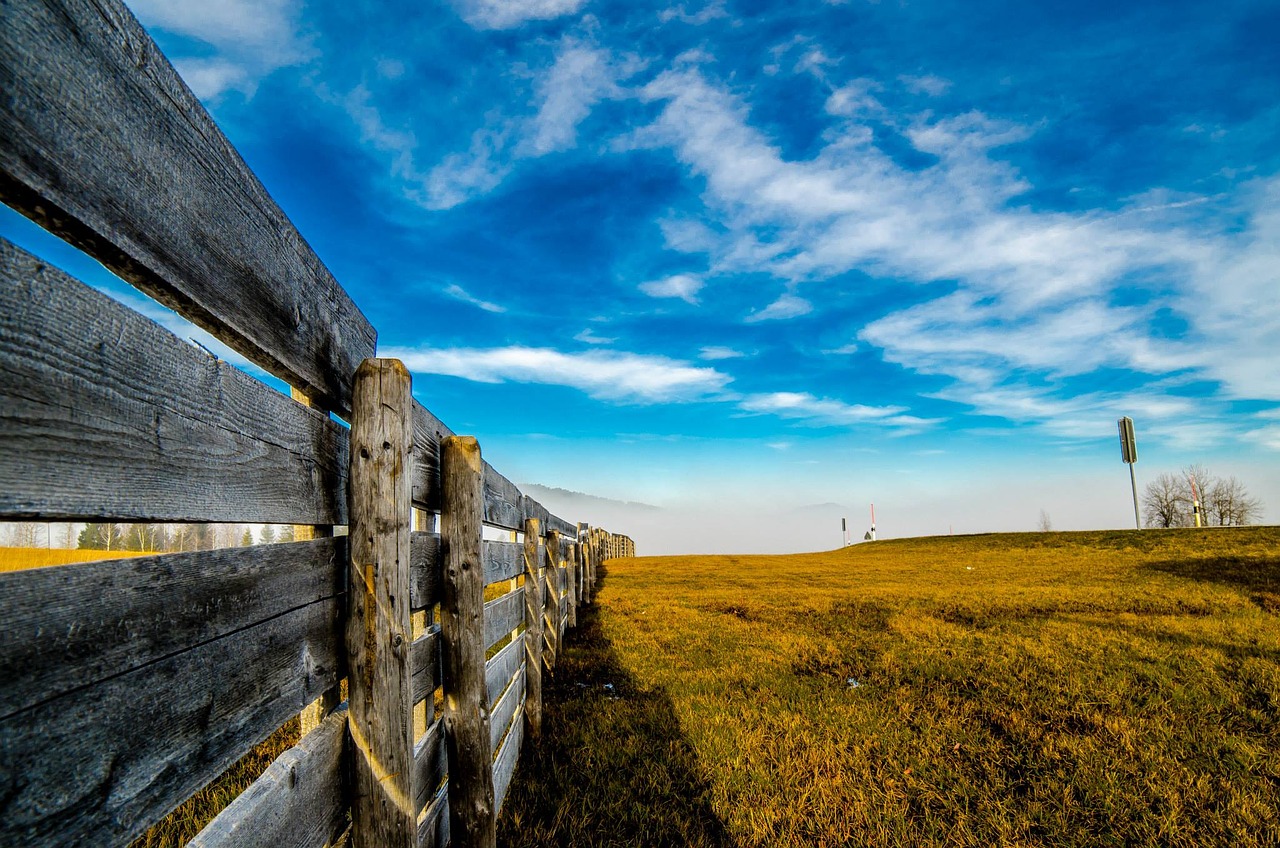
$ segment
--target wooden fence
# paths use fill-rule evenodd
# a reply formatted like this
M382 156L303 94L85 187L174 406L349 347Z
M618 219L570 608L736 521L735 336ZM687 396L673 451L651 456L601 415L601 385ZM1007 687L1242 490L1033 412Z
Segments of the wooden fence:
M411 378L399 361L374 358L376 333L254 176L137 22L117 0L10 0L0 33L0 198L296 388L287 398L13 245L0 239L0 520L277 523L303 526L295 542L0 573L0 845L126 844L299 712L306 734L194 840L199 846L323 846L339 838L350 820L354 846L493 845L495 822L522 747L540 735L542 676L554 663L579 605L590 601L602 558L635 554L631 540L555 517L484 462L475 439L456 435L412 397ZM484 527L503 529L505 540L485 540ZM348 703L337 704L342 679L348 680Z

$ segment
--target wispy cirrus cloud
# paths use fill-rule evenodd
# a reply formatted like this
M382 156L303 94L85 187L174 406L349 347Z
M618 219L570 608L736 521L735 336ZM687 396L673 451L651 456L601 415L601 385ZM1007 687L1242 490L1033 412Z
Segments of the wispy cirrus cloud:
M748 323L776 320L784 320L808 314L813 311L813 306L808 300L789 293L785 293L765 307L748 315L744 320Z
M704 360L711 361L741 358L747 357L747 354L736 349L723 346L703 346L699 352L699 358Z
M697 296L704 284L700 277L688 274L677 274L658 280L649 281L639 285L639 290L653 298L677 298L695 305L699 302Z
M549 20L576 13L586 4L587 0L456 0L455 4L464 20L475 28L499 30L511 29L533 20Z
M816 426L833 426L844 427L871 424L914 430L928 427L940 423L942 419L927 419L906 414L908 409L902 406L873 406L861 404L851 404L838 400L817 397L807 392L773 392L746 396L739 403L739 408L749 412L766 413Z
M550 348L511 346L496 348L380 348L379 355L401 359L411 372L447 376L485 383L520 383L563 386L580 390L592 398L609 403L653 405L704 402L731 403L745 413L771 415L806 426L854 428L873 427L898 433L917 432L939 423L939 419L928 419L910 415L904 406L871 406L818 397L806 392L739 393L729 387L734 377L717 369L663 356L608 350L592 350L569 353Z
M459 285L452 284L443 289L444 294L454 299L474 306L484 311L495 313L506 313L507 307L478 298L468 292Z
M484 383L518 382L573 387L598 400L632 403L669 403L711 398L720 394L733 378L713 368L696 366L663 356L596 350L568 353L549 348L509 346L498 348L391 348L380 355L398 358L413 372L451 376Z
M307 61L317 54L301 33L299 22L301 7L299 0L222 0L218 3L199 0L127 0L127 4L144 25L204 43L209 50L180 49L168 57L196 96L203 100L210 100L232 90L252 97L263 78L277 69Z

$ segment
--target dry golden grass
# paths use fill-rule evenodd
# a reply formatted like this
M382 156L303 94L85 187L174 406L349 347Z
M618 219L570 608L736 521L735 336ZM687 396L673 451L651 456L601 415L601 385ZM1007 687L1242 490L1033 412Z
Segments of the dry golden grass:
M501 841L513 845L734 845L747 846L924 845L1277 845L1280 820L1280 532L1275 527L1231 530L1018 534L886 541L814 555L650 558L610 561L596 601L549 688L545 745L525 755L502 822Z
M0 547L0 572L13 571L50 566L143 556L144 554L134 551L114 551L12 547Z

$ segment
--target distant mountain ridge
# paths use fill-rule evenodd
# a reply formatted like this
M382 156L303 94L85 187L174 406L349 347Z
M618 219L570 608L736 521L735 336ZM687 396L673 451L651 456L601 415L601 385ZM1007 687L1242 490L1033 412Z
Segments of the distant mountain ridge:
M566 489L533 483L522 483L517 486L523 492L550 507L544 500L570 504L586 504L604 506L622 507L645 511L662 511L661 507L639 502L617 500Z

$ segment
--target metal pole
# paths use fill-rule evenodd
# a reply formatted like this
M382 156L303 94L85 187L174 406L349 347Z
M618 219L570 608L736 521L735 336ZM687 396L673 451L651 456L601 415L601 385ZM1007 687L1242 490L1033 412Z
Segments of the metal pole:
M1141 530L1141 522L1139 514L1139 509L1138 498L1136 488L1136 479L1133 466L1133 463L1128 463L1130 470L1135 516L1135 522L1138 530Z

